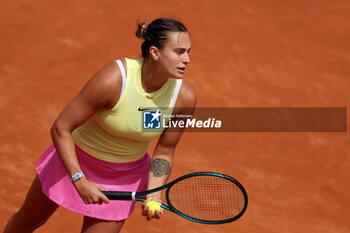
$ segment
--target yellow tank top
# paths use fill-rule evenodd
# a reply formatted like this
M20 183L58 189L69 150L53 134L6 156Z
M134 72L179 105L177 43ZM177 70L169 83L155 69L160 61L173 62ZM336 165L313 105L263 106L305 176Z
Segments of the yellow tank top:
M143 62L142 60L134 60L126 58L127 70L127 78L123 65L120 60L116 61L122 73L123 81L122 89L120 97L116 105L111 109L103 109L97 112L86 122L74 130L72 134L75 144L83 150L94 157L108 162L123 163L135 161L141 158L145 153L151 140L157 137L162 133L163 129L157 130L144 130L144 109L162 109L162 114L170 116L182 83L182 79L168 79L166 83L156 92L146 93L143 88L141 82L141 69Z

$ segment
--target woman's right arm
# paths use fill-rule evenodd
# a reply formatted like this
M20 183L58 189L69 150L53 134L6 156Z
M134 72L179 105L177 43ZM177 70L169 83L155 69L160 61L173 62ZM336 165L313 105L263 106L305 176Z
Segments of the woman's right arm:
M76 97L68 104L55 121L50 132L58 155L69 177L81 170L75 151L75 146L72 137L72 131L90 118L97 111L104 108L109 109L113 107L118 100L120 94L122 82L121 74L117 64L115 63L111 63L103 68L92 77ZM109 202L108 198L101 193L101 188L90 182L85 177L73 183L73 184L81 197L86 204L102 204L102 202L108 203Z

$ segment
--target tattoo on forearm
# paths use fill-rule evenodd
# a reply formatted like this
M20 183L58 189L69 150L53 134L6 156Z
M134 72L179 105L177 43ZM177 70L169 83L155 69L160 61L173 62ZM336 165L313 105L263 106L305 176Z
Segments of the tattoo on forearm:
M164 159L156 158L158 159L154 159L150 165L150 166L149 170L152 172L155 177L160 177L164 175L169 175L171 170L171 167L170 162Z

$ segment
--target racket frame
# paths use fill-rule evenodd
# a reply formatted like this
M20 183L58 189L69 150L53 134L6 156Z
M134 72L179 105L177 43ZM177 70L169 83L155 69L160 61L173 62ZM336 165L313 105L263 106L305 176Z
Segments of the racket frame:
M140 196L142 196L162 190L166 188L166 193L165 195L166 201L169 206L165 205L166 204L161 203L161 207L177 214L186 219L196 222L206 224L219 224L228 223L236 220L242 216L245 212L247 208L248 202L248 198L247 193L244 188L237 180L230 176L223 174L215 172L193 172L195 173L190 173L182 176L162 186L152 189L144 191L138 192L128 192L102 191L109 199L114 200L129 200L144 201L147 199ZM244 199L244 205L242 209L239 214L231 218L220 220L205 220L192 217L183 213L175 208L171 202L169 196L169 192L172 186L176 183L184 179L189 178L195 176L214 176L218 177L223 178L232 182L239 188L243 195ZM113 195L118 195L118 198L113 198Z

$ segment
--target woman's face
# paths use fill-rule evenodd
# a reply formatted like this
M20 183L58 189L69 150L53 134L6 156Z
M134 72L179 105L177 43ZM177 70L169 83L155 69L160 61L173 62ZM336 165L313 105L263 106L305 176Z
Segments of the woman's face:
M169 32L168 35L168 41L165 43L164 48L158 51L158 55L161 73L170 78L176 78L180 79L183 78L186 68L190 62L189 55L192 46L189 34L186 32Z

